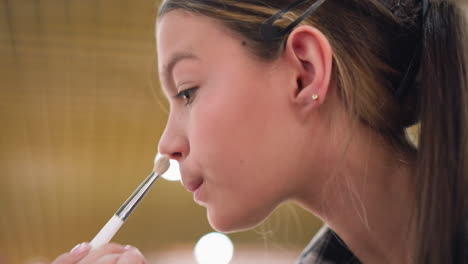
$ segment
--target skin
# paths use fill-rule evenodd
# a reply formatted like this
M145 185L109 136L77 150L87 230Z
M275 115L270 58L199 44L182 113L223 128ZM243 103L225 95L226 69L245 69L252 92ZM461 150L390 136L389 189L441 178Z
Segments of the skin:
M165 131L159 145L159 152L179 161L184 185L191 191L202 182L194 196L195 201L206 208L209 222L217 231L232 232L251 228L261 223L280 203L293 200L326 222L364 263L410 263L410 238L408 234L414 196L411 177L414 173L414 158L395 150L378 134L355 119L340 102L336 89L330 81L332 64L332 50L325 36L312 26L299 26L293 30L280 57L272 62L262 61L254 57L242 43L246 41L233 34L215 20L176 9L164 15L157 23L158 62L162 87L170 103L171 110ZM313 94L319 95L318 101L310 99ZM175 57L179 57L176 63L172 63Z
M69 252L63 254L56 258L51 264L130 264L128 263L137 264L143 264L147 262L139 250L133 247L129 246L123 246L118 244L112 243L103 246L95 250L91 250L88 244L82 243L81 247L76 247Z

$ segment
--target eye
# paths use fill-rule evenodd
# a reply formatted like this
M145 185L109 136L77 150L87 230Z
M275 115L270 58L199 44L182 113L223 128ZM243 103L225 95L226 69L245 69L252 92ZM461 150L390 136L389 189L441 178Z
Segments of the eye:
M174 96L177 98L183 98L185 101L185 105L188 105L192 103L194 99L196 90L199 88L197 87L191 87L193 88L186 89L179 92L179 93Z

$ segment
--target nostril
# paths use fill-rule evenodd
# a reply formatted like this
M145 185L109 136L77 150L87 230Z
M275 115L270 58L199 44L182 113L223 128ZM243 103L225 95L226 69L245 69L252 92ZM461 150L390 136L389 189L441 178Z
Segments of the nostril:
M171 154L170 157L172 159L179 161L182 157L182 153L180 152L175 152Z

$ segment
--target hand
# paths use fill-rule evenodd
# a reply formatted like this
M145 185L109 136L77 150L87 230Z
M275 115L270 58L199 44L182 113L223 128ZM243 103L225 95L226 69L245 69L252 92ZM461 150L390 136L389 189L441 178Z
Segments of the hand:
M101 247L97 249L91 251L90 247L87 243L83 243L78 245L74 248L68 253L63 254L56 259L52 264L143 264L147 262L139 250L133 247L129 246L124 246L113 243L108 244Z

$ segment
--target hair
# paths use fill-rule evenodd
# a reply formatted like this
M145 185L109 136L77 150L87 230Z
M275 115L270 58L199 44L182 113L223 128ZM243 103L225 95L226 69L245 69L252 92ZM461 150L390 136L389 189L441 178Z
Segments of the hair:
M415 251L412 256L415 263L466 263L465 250L466 192L468 142L466 134L468 123L468 102L464 48L463 13L454 3L444 0L438 1L432 0L424 16L422 0L328 0L301 23L315 26L327 37L333 50L332 83L337 87L341 100L358 119L384 137L392 146L404 152L415 150L406 136L406 130L410 125L420 124L415 181L416 192L414 225ZM159 18L172 10L180 9L216 19L245 41L252 54L265 61L275 60L282 53L287 36L266 41L259 32L260 25L267 19L290 4L292 0L165 0L159 9ZM309 4L305 4L289 12L274 24L284 29L305 11ZM401 83L408 78L413 81L405 88L405 97L399 98L395 95ZM409 71L410 65L417 67L416 72Z

